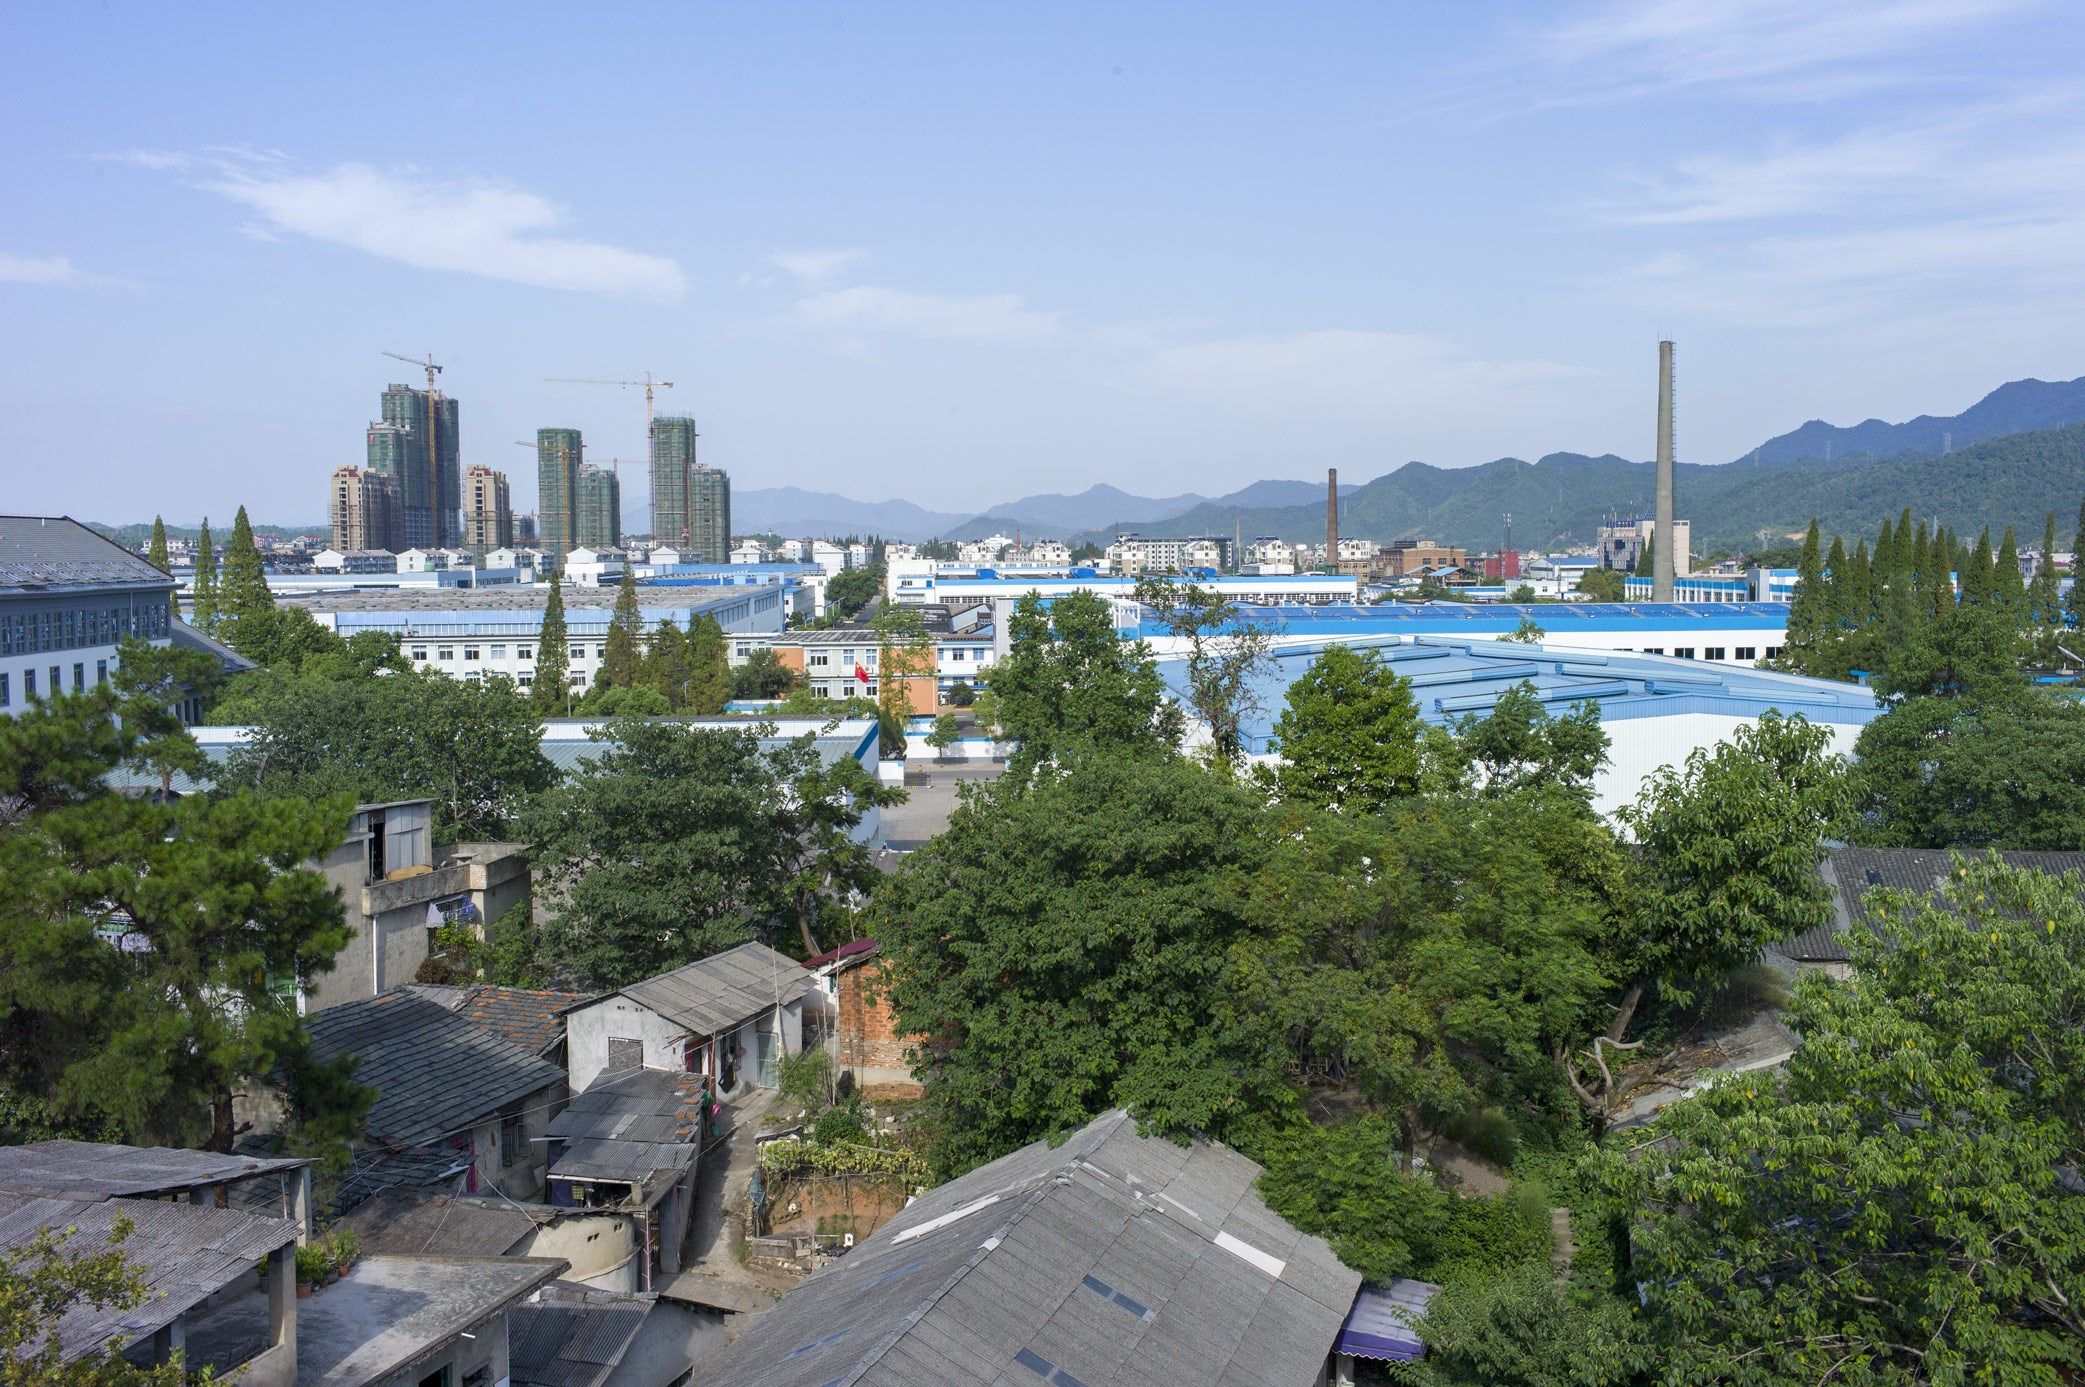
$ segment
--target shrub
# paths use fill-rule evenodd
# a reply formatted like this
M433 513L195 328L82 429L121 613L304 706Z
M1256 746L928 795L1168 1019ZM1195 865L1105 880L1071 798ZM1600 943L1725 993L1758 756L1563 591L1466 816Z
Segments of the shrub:
M868 1134L867 1125L857 1104L851 1102L845 1105L833 1107L818 1117L813 1130L813 1140L822 1145L862 1141Z
M297 1282L314 1285L323 1279L331 1260L326 1251L318 1242L312 1241L298 1247L294 1255Z
M778 1064L777 1091L784 1100L814 1114L823 1111L830 1103L832 1068L830 1056L820 1047L783 1055Z

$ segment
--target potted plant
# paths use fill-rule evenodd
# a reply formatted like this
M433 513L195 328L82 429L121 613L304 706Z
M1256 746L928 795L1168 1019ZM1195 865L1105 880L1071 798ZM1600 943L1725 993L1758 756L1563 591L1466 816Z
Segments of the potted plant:
M323 1250L315 1243L308 1243L297 1248L294 1256L298 1298L309 1298L315 1287L325 1276L327 1259Z
M331 1287L339 1278L339 1268L332 1246L327 1243L319 1243L320 1253L323 1260L323 1275L322 1286Z
M332 1255L339 1273L344 1276L350 1271L359 1251L359 1239L353 1228L343 1225L335 1229L332 1238Z

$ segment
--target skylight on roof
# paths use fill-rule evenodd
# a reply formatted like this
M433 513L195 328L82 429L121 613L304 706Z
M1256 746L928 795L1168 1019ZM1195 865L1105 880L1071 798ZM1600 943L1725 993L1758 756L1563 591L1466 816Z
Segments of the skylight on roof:
M965 1205L898 1234L892 1239L893 1245L898 1245L948 1226L986 1207L999 1202L1000 1196L995 1193Z
M1024 1348L1016 1354L1015 1361L1054 1387L1087 1387L1082 1381L1063 1369L1054 1365L1031 1350Z
M1149 1320L1155 1316L1155 1311L1132 1297L1118 1290L1096 1277L1089 1274L1082 1277L1082 1285L1097 1295L1140 1319Z

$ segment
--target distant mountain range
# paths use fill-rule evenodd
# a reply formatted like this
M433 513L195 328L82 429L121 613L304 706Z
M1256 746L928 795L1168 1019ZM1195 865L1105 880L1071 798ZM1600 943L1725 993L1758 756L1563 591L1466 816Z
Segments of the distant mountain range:
M1696 550L1754 546L1761 534L1800 530L1814 513L1850 533L1873 531L1884 511L1907 505L1961 528L2036 524L2046 510L2057 510L2067 539L2085 476L2072 426L2085 421L2085 377L2066 382L2009 381L1957 416L1923 416L1895 425L1874 418L1847 428L1814 421L1765 441L1730 464L1681 464L1677 482L1681 513L1691 519ZM1116 527L1156 536L1247 534L1310 540L1324 535L1323 484L1306 480L1266 480L1221 497L1142 498L1102 484L1075 495L1033 495L969 516L931 512L903 500L869 503L788 488L733 493L734 527L743 532L874 534L897 540L974 539L997 533L1107 543ZM1415 461L1365 484L1341 486L1342 533L1384 541L1418 536L1488 550L1504 543L1508 513L1516 545L1543 548L1590 541L1603 518L1649 510L1654 482L1650 463L1555 452L1533 463L1509 457L1470 468L1443 468Z
M2042 515L2053 509L2067 543L2085 478L2085 379L2062 382L2013 380L1956 416L1923 416L1895 425L1875 418L1847 428L1812 420L1722 465L1683 464L1678 470L1679 512L1691 520L1696 550L1745 549L1767 536L1801 530L1815 514L1829 532L1872 533L1883 515L1905 506L1963 531L2014 524L2039 536ZM1271 534L1294 540L1324 536L1324 490L1318 480L1262 480L1223 496L1140 497L1102 483L1077 494L1036 494L973 513L932 511L903 498L872 502L791 487L736 491L732 498L737 534L874 535L896 540L975 539L998 534L1107 543L1116 528L1157 536ZM1554 452L1532 463L1510 457L1463 469L1411 462L1373 481L1341 486L1342 533L1382 541L1423 537L1483 550L1503 544L1509 513L1516 545L1534 549L1589 542L1603 517L1648 511L1654 484L1649 462ZM624 513L625 531L644 534L651 523L641 495ZM97 527L139 544L150 526ZM255 527L259 531L322 532L324 527Z

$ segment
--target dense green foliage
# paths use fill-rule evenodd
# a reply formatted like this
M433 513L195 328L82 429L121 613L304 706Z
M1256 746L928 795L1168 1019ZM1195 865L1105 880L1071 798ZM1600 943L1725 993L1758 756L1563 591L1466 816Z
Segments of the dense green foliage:
M1791 1022L1804 1041L1783 1069L1731 1078L1661 1117L1657 1142L1600 1162L1613 1210L1630 1225L1633 1280L1643 1289L1669 1383L2059 1382L2085 1364L2085 1236L2070 1181L2084 1159L2085 1105L2085 913L2076 876L2058 880L1988 862L1960 862L1938 901L1878 893L1889 939L1857 928L1848 982L1811 975L1798 985Z
M1167 695L1145 643L1119 640L1105 599L1082 591L1046 604L1032 592L1017 604L1009 623L1010 651L985 675L998 725L1021 745L1009 764L1009 775L1019 780L1038 767L1096 756L1129 757L1168 755L1179 744L1184 727L1180 709Z
M540 749L541 720L529 701L517 697L510 681L497 675L478 683L380 665L381 673L357 674L351 663L340 679L272 668L239 676L219 701L213 721L251 726L253 736L232 756L219 779L220 787L249 788L268 798L343 795L371 804L426 795L436 800L436 839L494 840L507 836L530 797L548 788L556 774Z
M571 704L567 632L560 574L553 569L544 615L539 627L534 672L529 692L529 704L543 718L569 715Z
M1234 766L1247 751L1243 726L1253 715L1265 711L1259 700L1257 681L1271 669L1273 644L1284 628L1280 621L1248 620L1237 603L1211 589L1162 577L1141 578L1135 589L1137 601L1151 609L1155 619L1170 635L1185 642L1185 700L1207 736L1208 755L1221 764Z
M536 938L541 954L608 988L660 973L755 938L816 953L820 912L843 907L875 877L868 851L849 836L868 809L903 794L881 785L851 757L824 765L809 736L762 748L766 728L698 729L671 722L622 719L594 734L602 749L584 768L538 798L526 825L537 871L539 903L551 917Z
M307 864L329 852L346 834L345 800L264 799L243 791L168 801L112 793L103 777L137 752L141 735L161 744L175 737L142 708L130 722L111 685L42 701L0 726L0 925L0 1090L19 1097L48 1131L111 1134L142 1144L208 1141L221 1152L232 1149L231 1092L256 1076L301 1065L305 1039L289 990L299 980L327 970L348 940L338 896ZM162 746L154 759L185 761Z
M829 580L826 587L825 600L827 618L851 619L867 604L878 597L882 589L883 575L880 567L846 568Z

